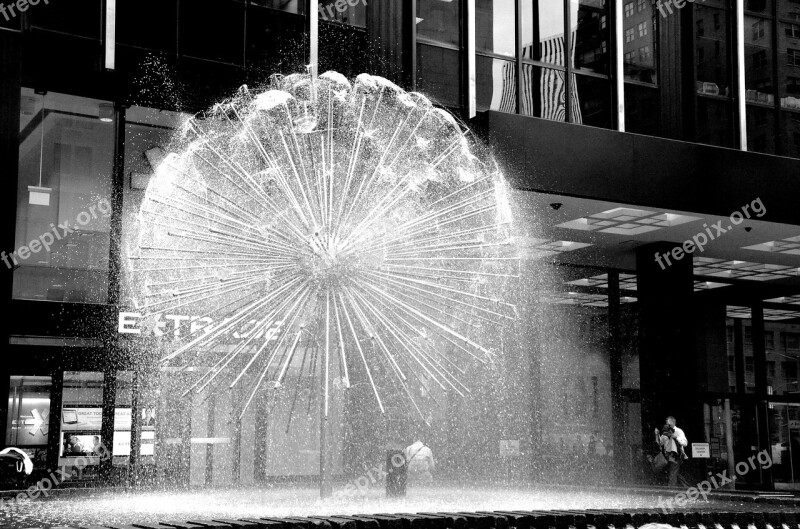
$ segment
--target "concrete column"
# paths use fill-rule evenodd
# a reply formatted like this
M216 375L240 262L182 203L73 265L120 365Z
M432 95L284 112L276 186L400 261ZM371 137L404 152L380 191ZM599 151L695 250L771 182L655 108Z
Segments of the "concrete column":
M768 405L768 384L765 342L764 311L763 306L759 300L751 306L752 344L754 362L755 388L758 399L756 406L756 412L758 420L758 449L771 453L769 414ZM762 470L762 485L767 490L773 490L774 486L771 466L769 470Z
M621 338L621 322L619 272L615 271L608 271L608 343L610 376L612 399L612 425L614 452L614 458L616 478L618 482L625 482L629 465L627 450L622 449L626 446L625 425L625 403L622 396L623 374Z
M653 445L653 429L662 427L666 415L674 415L685 430L702 432L702 408L695 406L693 394L696 389L695 360L695 332L692 314L693 278L692 256L685 254L681 247L671 243L654 243L637 249L638 299L640 315L640 366L642 405L642 438L644 447Z

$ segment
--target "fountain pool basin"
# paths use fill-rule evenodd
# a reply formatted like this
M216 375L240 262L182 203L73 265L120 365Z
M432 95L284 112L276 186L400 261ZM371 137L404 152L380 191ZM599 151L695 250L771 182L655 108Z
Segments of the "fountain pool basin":
M319 500L319 489L314 486L277 485L268 488L205 489L192 491L89 490L23 502L0 515L0 526L10 528L104 525L124 525L172 521L368 514L387 513L563 510L615 510L652 509L656 507L659 493L632 492L627 494L588 488L580 490L557 488L541 485L525 487L482 486L468 487L434 486L409 489L408 496L398 499L387 499L383 490L376 488L344 497L339 495L327 500ZM716 510L733 506L731 501L712 500L686 505L689 510L696 510L700 504L705 509ZM668 500L676 491L664 490L663 496Z

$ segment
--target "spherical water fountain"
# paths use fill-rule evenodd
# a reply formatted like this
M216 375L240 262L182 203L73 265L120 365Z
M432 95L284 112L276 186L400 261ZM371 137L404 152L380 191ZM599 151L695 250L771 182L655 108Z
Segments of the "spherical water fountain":
M185 393L248 385L248 395L240 408L243 415L262 389L300 389L300 380L318 379L322 409L327 417L333 383L346 389L360 382L369 384L374 404L382 411L399 394L426 420L431 399L420 399L418 389L436 386L440 391L463 396L470 392L462 377L470 363L492 365L504 327L515 320L515 307L505 299L519 273L504 178L490 157L482 156L468 130L421 94L407 93L386 79L364 74L352 82L331 71L314 80L310 75L275 76L269 89L256 94L243 87L238 96L187 122L150 184L139 213L139 237L129 262L138 310L146 314L188 314L215 322L184 336L161 357L162 365L205 367Z

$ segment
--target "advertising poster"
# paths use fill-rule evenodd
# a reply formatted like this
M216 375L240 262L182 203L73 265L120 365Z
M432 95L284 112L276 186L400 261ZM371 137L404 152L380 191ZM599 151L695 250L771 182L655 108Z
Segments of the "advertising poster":
M102 424L102 408L98 407L96 408L63 408L61 419L62 432L80 432L93 431L100 432Z

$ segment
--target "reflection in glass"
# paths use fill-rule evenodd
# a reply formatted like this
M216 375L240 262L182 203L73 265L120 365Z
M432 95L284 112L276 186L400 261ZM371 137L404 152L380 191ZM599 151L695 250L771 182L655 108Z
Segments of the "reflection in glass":
M340 3L334 0L321 0L318 6L319 20L327 22L336 22L361 27L366 27L366 0L360 0L354 6L349 2Z
M729 44L730 40L728 29L728 13L722 10L710 8L695 4L695 57L696 79L696 93L705 95L730 97L731 75L730 68L731 60Z
M577 75L574 82L577 88L577 99L573 99L573 106L578 107L573 110L573 116L578 113L578 119L573 122L596 127L611 128L611 103L610 82L606 79L583 75Z
M747 105L746 111L747 123L747 145L748 151L772 154L776 154L775 135L775 111L771 108L765 108L754 105Z
M250 0L253 4L292 13L301 14L305 14L305 1L301 0Z
M566 87L564 81L565 71L548 68L543 68L523 63L523 75L521 86L522 95L520 112L524 115L538 117L554 121L566 121L566 110L565 99ZM580 123L580 111L573 105L573 121ZM573 101L575 98L575 83L573 83Z
M189 2L180 2L179 33L181 54L233 64L242 64L244 60L243 50L245 35L244 31L245 15L244 4L227 0L193 0ZM227 30L215 34L214 38L209 38L208 31L208 16L214 12L214 24L218 27L223 27Z
M792 111L800 111L800 5L796 6L797 23L779 23L778 40L778 86L780 101L780 106L784 109ZM779 6L783 5L782 1Z
M424 0L417 0L417 38L423 40L448 45L460 45L460 2L456 1L448 2Z
M83 0L78 2L60 2L42 3L37 7L27 9L26 15L30 18L30 26L67 34L80 36L97 40L101 39L103 8L104 3L99 0ZM15 2L5 1L4 4L9 5ZM35 4L30 3L29 7Z
M571 55L575 68L585 69L597 73L608 74L609 42L608 5L605 0L572 0L570 4L571 33L575 48ZM643 30L651 34L646 23Z
M563 3L549 0L524 0L522 11L522 34L523 58L540 61L559 66L565 66L564 55L564 35L565 17Z
M117 2L116 9L116 39L119 44L124 44L142 48L168 52L175 50L176 44L175 33L177 29L177 23L178 9L176 0L138 0L134 2ZM142 31L142 27L147 27L148 31ZM159 16L155 17L151 15L157 12Z
M657 88L630 83L625 85L625 128L627 132L657 136L659 135L660 102L659 91Z
M757 17L745 16L745 67L746 101L750 103L756 103L773 106L774 102L772 27L771 21Z
M697 97L696 134L696 142L725 147L733 147L733 133L732 110L729 102L717 99L705 97Z
M169 142L174 132L189 116L179 113L136 106L132 106L126 111L124 172L122 222L122 249L135 248L135 238L139 235L136 231L138 214L144 194L151 177L166 155ZM127 269L123 268L120 283L122 289L120 297L123 306L130 306L131 292L131 282L126 279Z
M476 0L476 48L480 51L485 51L512 57L516 55L516 43L515 0Z
M792 157L800 158L800 111L795 111L780 111L780 117L781 135L782 141L781 150L781 154Z
M655 36L656 24L656 15L654 7L650 2L646 2L640 9L631 9L631 15L623 17L623 24L624 36L623 40L624 72L625 80L656 84L657 80ZM633 7L633 1L629 4Z
M758 13L762 13L766 14L772 12L772 0L744 0L744 10L749 12Z
M515 62L477 56L477 109L481 111L488 110L494 110L512 113L516 113L516 66Z
M107 300L110 235L110 201L114 146L113 106L106 102L51 93L43 96L23 87L21 98L18 187L17 195L16 258L18 267L14 271L12 298L83 303L103 303ZM41 194L31 194L28 186L45 188ZM67 223L70 230L56 229L57 225Z
M50 376L9 376L8 414L5 445L21 448L41 447L42 450L46 449L49 428L50 396L52 382Z
M800 4L792 0L776 0L777 2L778 18L793 21L800 21Z
M435 46L419 44L417 50L417 63L418 89L437 103L446 106L457 107L460 102L460 79L459 52Z

